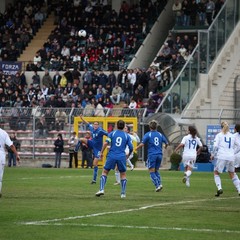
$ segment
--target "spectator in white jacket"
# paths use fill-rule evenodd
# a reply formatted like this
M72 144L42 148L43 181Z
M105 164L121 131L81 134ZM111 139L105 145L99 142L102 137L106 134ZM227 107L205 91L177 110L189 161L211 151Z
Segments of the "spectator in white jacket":
M113 104L119 104L119 103L121 99L122 89L118 84L119 83L116 83L114 88L112 90L112 95L111 93L110 98Z

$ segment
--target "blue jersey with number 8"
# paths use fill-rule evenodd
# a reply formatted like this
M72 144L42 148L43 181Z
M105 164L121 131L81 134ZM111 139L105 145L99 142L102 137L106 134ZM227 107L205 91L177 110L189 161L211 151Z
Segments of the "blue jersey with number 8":
M153 155L162 155L162 145L163 143L168 144L167 140L164 135L157 131L150 131L145 134L142 141L143 144L148 144L148 156Z

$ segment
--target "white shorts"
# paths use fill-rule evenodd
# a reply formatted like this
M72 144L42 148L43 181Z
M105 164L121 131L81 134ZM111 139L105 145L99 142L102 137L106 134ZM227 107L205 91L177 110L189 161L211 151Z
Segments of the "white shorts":
M196 157L194 156L184 156L183 154L183 161L182 159L183 163L184 168L185 167L190 166L188 167L193 168L196 161Z
M131 160L133 157L133 152L129 155L128 159Z
M220 173L221 173L225 170L223 169L226 168L226 171L229 172L235 172L234 161L224 160L218 159L216 162L216 164L214 168L214 171L216 171Z
M5 164L1 163L0 164L0 181L1 183L3 178L4 168ZM0 190L1 192L1 188Z
M239 168L240 166L240 153L239 151L236 155L235 153L235 157L234 166L235 168Z

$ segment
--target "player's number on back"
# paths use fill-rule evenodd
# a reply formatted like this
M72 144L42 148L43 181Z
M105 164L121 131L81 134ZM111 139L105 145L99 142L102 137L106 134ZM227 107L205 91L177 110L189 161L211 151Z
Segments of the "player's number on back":
M159 138L155 137L154 140L154 145L157 146L159 145Z
M227 137L224 137L224 140L227 144L228 142L228 148L231 148L231 138L230 136L227 140Z
M114 144L118 147L121 146L122 142L122 138L121 137L117 137L116 139L116 143Z
M195 149L196 149L197 143L198 142L194 139L188 141L189 143L189 149L192 149L190 148Z

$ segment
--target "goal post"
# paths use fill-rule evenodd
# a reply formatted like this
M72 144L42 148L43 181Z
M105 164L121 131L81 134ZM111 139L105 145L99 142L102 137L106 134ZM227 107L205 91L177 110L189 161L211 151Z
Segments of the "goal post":
M134 131L135 132L139 131L138 130L138 119L135 117L84 117L84 121L85 120L90 123L94 123L95 121L99 122L99 126L101 127L109 133L114 130L116 129L116 124L118 120L122 120L131 128L130 132ZM74 130L76 133L78 138L83 137L87 130L88 130L86 125L84 124L83 123L80 117L74 117ZM103 168L106 158L107 151L105 151L102 159L98 163L99 168ZM78 154L78 160L79 162L78 166L81 166L82 159L82 155L80 150ZM136 142L133 142L134 147L136 147ZM106 139L106 136L105 135L103 141L107 140Z

